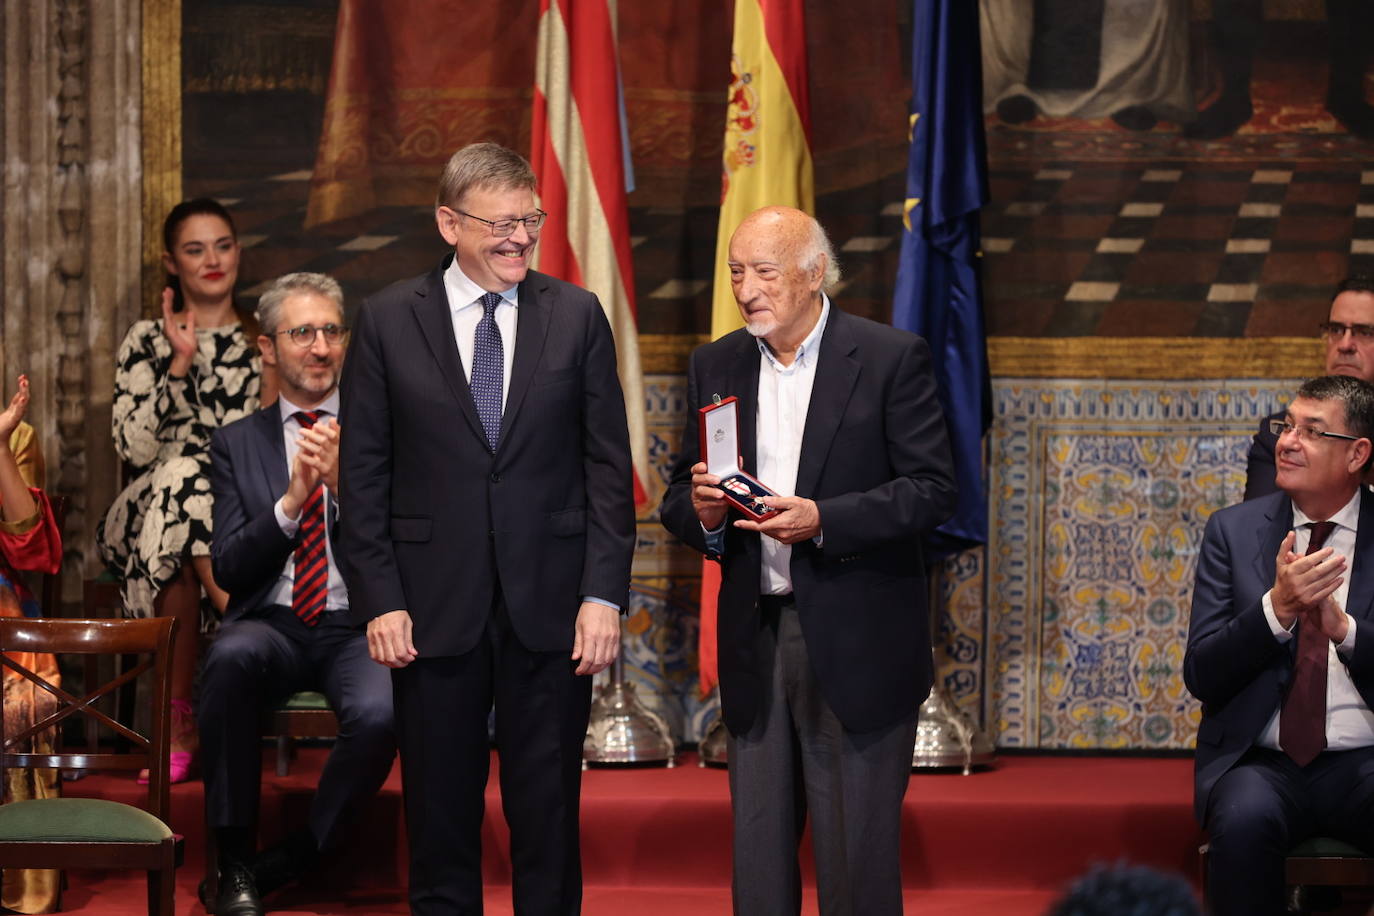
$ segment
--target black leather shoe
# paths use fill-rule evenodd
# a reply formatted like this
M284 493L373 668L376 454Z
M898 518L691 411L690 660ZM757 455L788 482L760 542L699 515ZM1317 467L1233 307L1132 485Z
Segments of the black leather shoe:
M314 866L318 859L318 849L313 835L306 829L291 835L281 842L265 850L254 858L251 864L252 874L260 896L266 896L283 886L297 880Z
M234 864L222 869L220 876L219 891L213 911L216 916L264 916L264 910L252 872L246 866Z

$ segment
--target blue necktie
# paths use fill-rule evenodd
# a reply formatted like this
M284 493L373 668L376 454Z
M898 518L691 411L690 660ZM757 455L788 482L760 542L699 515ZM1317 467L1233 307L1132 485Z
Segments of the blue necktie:
M481 297L484 313L477 325L474 336L473 361L470 387L490 448L495 451L499 439L502 413L503 359L503 346L500 331L495 321L495 309L502 300L500 294L487 292Z

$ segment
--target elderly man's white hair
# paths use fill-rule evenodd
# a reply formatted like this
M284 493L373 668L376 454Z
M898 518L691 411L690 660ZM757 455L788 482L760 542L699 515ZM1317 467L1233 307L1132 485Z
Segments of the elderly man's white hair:
M800 265L806 271L813 270L819 257L825 256L826 264L822 287L827 293L832 292L841 279L841 270L833 245L824 229L816 219L808 216L810 231L806 247L799 257Z

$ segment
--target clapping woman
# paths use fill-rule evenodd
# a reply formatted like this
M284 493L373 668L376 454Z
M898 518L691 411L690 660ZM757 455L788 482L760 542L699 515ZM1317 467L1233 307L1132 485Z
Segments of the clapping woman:
M164 221L164 263L169 279L161 301L162 318L137 321L126 335L117 355L113 425L115 448L136 476L111 505L96 535L104 560L122 574L124 611L127 616L176 616L180 621L173 673L172 782L190 777L197 743L191 698L201 642L195 635L214 629L228 597L214 582L210 560L212 499L208 472L210 436L216 429L253 412L260 402L261 362L254 345L257 332L250 313L236 310L233 294L239 266L240 249L230 213L214 199L195 199L178 204Z

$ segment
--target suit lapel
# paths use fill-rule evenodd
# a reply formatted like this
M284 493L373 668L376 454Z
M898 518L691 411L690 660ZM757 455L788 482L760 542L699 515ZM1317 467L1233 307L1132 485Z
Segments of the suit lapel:
M1362 484L1357 535L1352 562L1346 605L1346 610L1352 617L1369 618L1374 605L1374 570L1367 569L1369 552L1374 549L1374 496Z
M486 437L475 407L462 365L455 338L452 315L443 284L443 273L451 257L416 286L412 310L427 345L440 369L441 374L476 436L485 445Z
M1256 532L1256 546L1252 564L1258 580L1263 583L1273 583L1275 579L1277 554L1282 541L1292 529L1293 518L1291 501L1285 496L1275 502L1270 514L1266 515L1268 523Z
M854 355L857 347L847 325L848 317L836 307L832 300L826 327L823 331L803 436L797 475L796 494L808 496L814 494L831 445L860 372L860 360Z
M289 483L289 470L287 463L284 434L279 406L274 404L259 411L254 418L256 430L262 445L254 450L258 456L264 490L269 501L274 501L287 491Z
M756 339L748 334L740 334L740 346L736 348L727 373L727 386L725 391L715 392L699 392L704 398L718 393L722 398L733 396L739 397L739 442L744 471L753 474L758 473L757 456L756 425L760 364L761 357Z
M498 448L504 443L522 404L542 355L549 326L554 296L543 276L531 271L517 289L518 302L515 349L504 411L502 416L501 433Z

